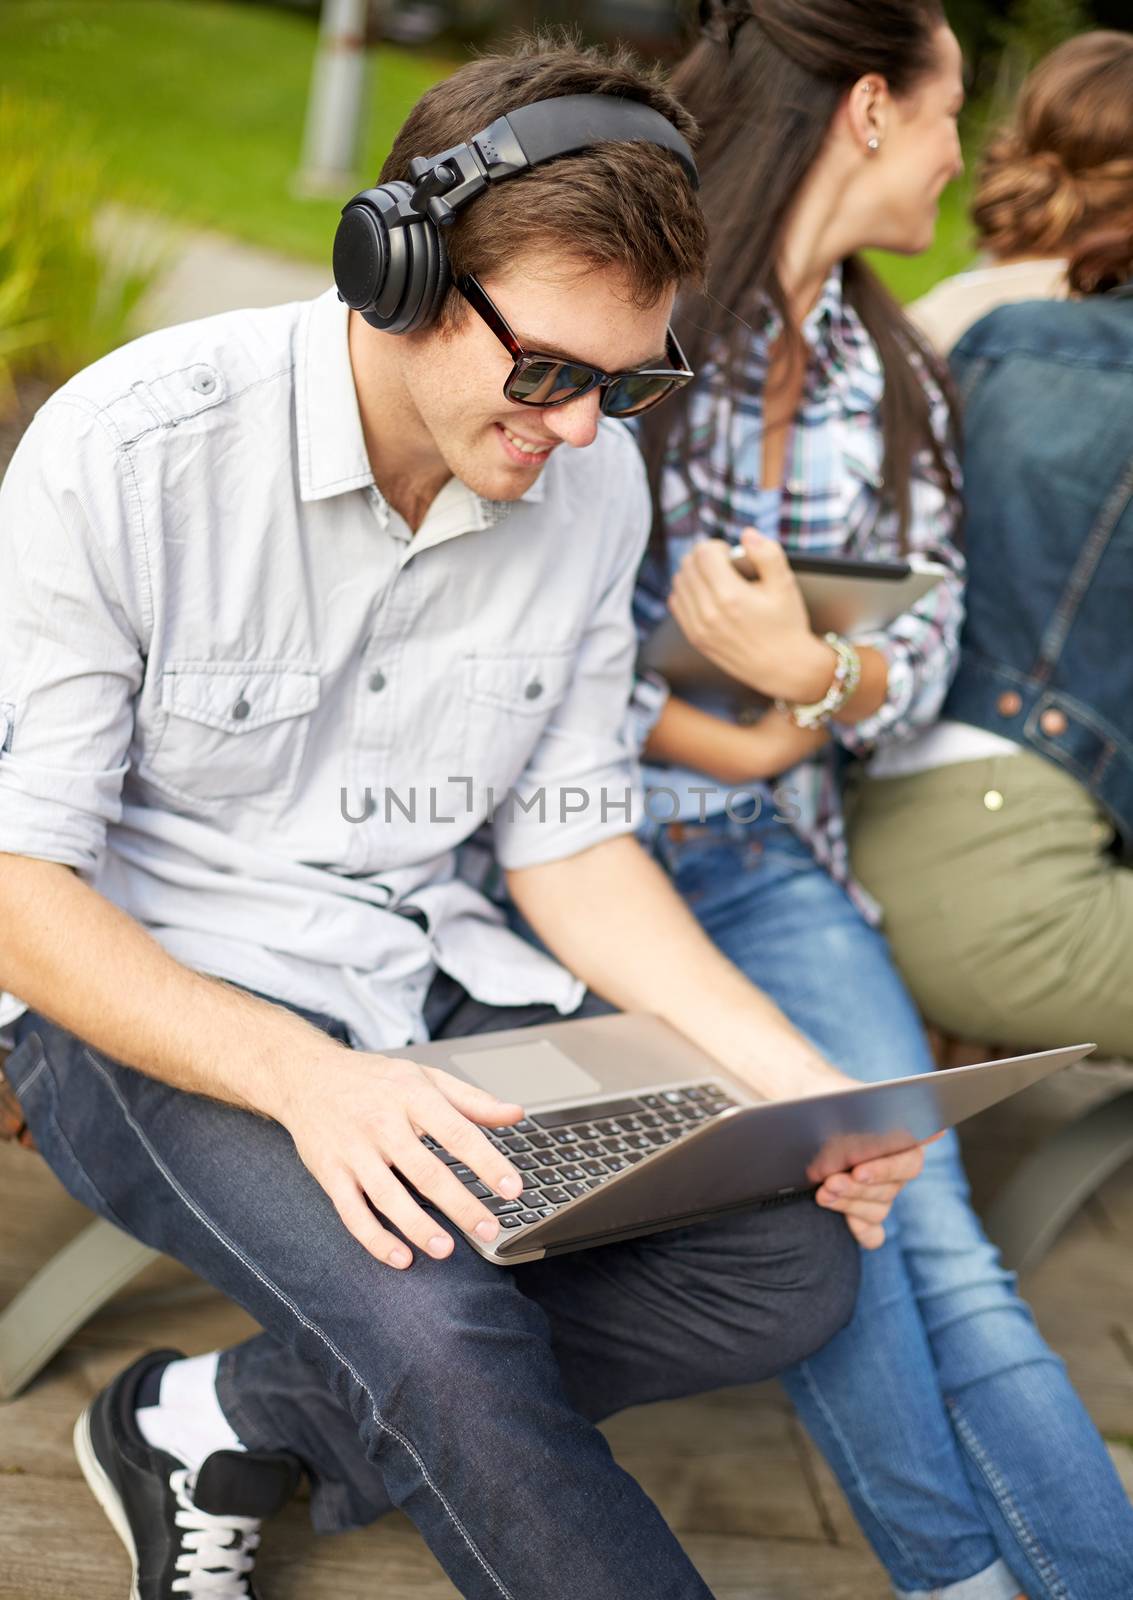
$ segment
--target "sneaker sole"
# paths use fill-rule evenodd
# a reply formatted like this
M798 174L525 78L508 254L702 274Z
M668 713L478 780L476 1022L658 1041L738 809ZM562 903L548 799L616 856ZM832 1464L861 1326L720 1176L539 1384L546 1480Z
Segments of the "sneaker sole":
M114 1487L95 1454L90 1429L90 1406L77 1419L73 1434L74 1452L86 1483L130 1556L131 1562L131 1579L130 1600L141 1600L137 1584L137 1553L123 1505Z

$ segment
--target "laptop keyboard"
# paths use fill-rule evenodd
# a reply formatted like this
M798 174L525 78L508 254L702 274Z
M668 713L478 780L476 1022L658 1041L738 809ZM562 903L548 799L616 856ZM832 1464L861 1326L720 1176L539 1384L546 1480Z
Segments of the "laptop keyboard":
M469 1168L426 1135L423 1141L498 1219L502 1230L513 1231L552 1217L557 1209L609 1180L662 1147L671 1144L737 1102L716 1084L702 1083L636 1096L538 1112L515 1124L482 1130L493 1144L523 1176L524 1189L518 1200L506 1200L494 1194Z

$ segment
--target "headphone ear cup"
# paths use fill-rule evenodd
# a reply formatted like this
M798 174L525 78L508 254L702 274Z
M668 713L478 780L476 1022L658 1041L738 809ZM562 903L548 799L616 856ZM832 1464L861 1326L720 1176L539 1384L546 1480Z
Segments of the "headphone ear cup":
M406 333L427 325L436 316L448 287L447 252L434 223L426 215L407 224L396 222L390 227L388 217L414 191L408 183L396 182L359 193L344 209L335 238L333 258L335 280L341 299L359 313L368 324L384 332Z

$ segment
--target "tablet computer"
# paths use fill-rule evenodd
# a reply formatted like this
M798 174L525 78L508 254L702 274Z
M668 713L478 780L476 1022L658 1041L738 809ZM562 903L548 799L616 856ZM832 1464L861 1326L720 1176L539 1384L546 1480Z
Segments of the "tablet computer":
M949 567L917 555L895 560L877 561L789 553L788 559L806 603L815 633L835 632L852 639L883 628L913 606L949 574ZM749 710L766 704L764 698L714 665L689 642L673 617L667 617L647 640L639 655L639 667L659 672L679 694L708 692L717 697L723 696ZM742 545L731 548L731 560L742 576L758 581Z

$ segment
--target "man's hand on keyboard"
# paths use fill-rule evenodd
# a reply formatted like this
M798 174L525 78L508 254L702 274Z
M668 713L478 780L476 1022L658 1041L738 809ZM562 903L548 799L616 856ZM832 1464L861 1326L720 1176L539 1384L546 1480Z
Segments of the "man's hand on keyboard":
M475 1124L491 1127L513 1124L522 1118L522 1107L504 1102L442 1070L384 1056L343 1051L335 1054L333 1072L305 1076L273 1113L290 1132L301 1159L330 1198L347 1230L376 1258L399 1269L411 1265L412 1251L382 1223L390 1223L411 1243L438 1260L451 1254L455 1241L417 1201L407 1184L462 1228L490 1244L500 1230L492 1208L520 1193L522 1177ZM477 1193L422 1141L425 1136L464 1163L479 1182Z

